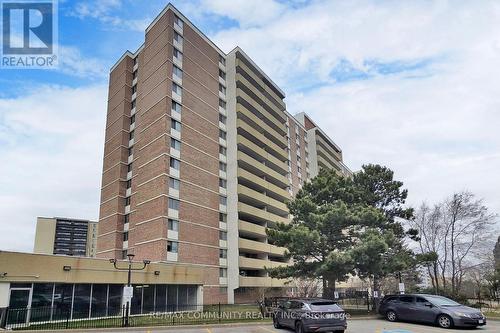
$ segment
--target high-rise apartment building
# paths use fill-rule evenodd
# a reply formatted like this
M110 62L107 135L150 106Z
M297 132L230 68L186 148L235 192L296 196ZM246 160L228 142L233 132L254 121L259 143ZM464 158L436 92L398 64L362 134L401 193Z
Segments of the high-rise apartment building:
M53 217L55 218L38 217L37 222L35 236L34 253L41 254L49 254L78 256L95 257L96 253L98 229L98 223L93 221L69 218Z
M310 176L315 177L321 168L327 168L336 170L340 174L347 176L351 176L352 172L343 162L342 150L306 113L300 113L294 116L304 127L307 134L308 146L311 153L309 154L310 170Z
M146 30L144 44L134 53L127 51L111 70L110 77L99 226L98 257L121 258L132 252L136 258L200 266L204 271L203 291L205 302L227 302L255 300L257 288L289 288L284 281L269 278L265 268L287 265L284 256L284 249L268 244L265 228L277 222L289 222L287 203L311 175L308 154L311 146L307 128L285 110L284 93L238 46L226 55L173 6L169 4Z

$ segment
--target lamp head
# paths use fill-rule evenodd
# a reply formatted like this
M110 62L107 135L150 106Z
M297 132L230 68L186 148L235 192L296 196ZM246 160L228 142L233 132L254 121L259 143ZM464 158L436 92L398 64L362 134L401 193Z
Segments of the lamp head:
M143 260L143 263L146 265L148 265L152 262L149 260Z
M116 259L109 259L109 262L113 264L116 263Z
M129 253L131 254L127 254L128 260L131 261L132 261L135 256L135 254Z

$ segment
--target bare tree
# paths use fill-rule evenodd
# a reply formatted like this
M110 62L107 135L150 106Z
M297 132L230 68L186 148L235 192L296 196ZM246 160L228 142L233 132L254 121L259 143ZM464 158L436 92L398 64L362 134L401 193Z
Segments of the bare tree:
M437 205L431 208L425 203L423 203L416 212L414 221L412 219L412 227L418 230L419 234L419 249L421 253L426 253L433 252L438 254L441 250L443 246L442 229L443 231L441 206ZM436 292L438 292L440 287L439 268L439 263L436 261L426 266L433 287Z
M320 281L316 279L306 279L302 278L300 279L296 279L295 281L296 287L296 291L293 296L300 297L317 297L319 296L321 292Z
M419 231L420 235L419 247L422 253L433 252L438 254L438 261L427 268L435 291L448 290L455 295L460 291L464 277L470 267L480 261L480 257L492 236L491 232L497 216L489 212L487 207L470 192L465 191L454 194L443 202L437 204L432 208L423 203L418 210L415 219L411 222L413 227Z

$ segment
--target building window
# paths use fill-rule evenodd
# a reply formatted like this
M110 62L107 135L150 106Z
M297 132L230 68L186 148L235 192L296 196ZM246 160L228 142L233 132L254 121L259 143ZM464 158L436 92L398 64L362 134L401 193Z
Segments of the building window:
M130 197L131 196L125 198L125 206L126 206L130 205L131 199L130 201Z
M136 79L138 74L138 71L136 70L134 71L133 72L133 79Z
M219 91L224 94L226 94L226 87L224 87L220 82L219 85Z
M183 71L179 68L177 66L173 65L173 74L182 79L183 75Z
M225 65L226 63L225 58L221 55L219 53L219 63L222 63L220 64Z
M220 272L219 275L221 278L227 278L227 269L225 268L220 268L219 271Z
M224 140L226 140L227 135L226 132L220 129L219 130L219 137Z
M170 160L170 167L177 170L180 170L180 161L176 159L171 157Z
M173 253L178 253L178 242L172 241L167 241L167 251Z
M178 232L179 228L179 221L177 220L172 219L168 219L168 230L174 231Z
M219 239L225 241L227 240L227 232L225 231L219 231Z
M172 101L172 105L171 110L175 112L180 114L182 110L182 108L181 104L178 103L174 101Z
M222 146L219 146L219 153L225 156L227 155L227 148Z
M135 86L132 86L132 94L136 93L137 91L137 85L133 85Z
M175 199L169 198L169 209L179 210L180 205L180 201Z
M225 115L219 114L219 122L220 122L225 125L227 120L227 117Z
M132 170L132 163L129 163L127 166L127 172L131 172Z
M131 109L134 109L136 106L136 100L133 100L131 103Z
M133 147L129 147L131 148L128 148L128 156L132 156L133 154Z
M227 197L223 196L220 196L220 204L223 205L227 205Z
M178 33L174 31L174 40L177 41L177 42L182 44L183 40L183 37Z
M171 128L176 130L180 132L181 130L181 123L178 121L174 119L171 119Z
M301 167L297 167L297 170L300 175L301 173Z
M227 214L223 213L219 213L219 221L222 222L227 223Z
M125 214L127 215L124 215L124 224L130 223L129 222L129 214Z
M173 51L173 55L178 61L182 61L183 57L183 56L182 52L178 50L178 49L174 47Z
M123 235L123 241L128 241L129 233L128 232L124 232Z
M227 171L227 167L226 163L220 162L219 163L219 168L220 170L225 172Z
M134 134L135 136L134 130L133 130L129 132L129 140L135 139L134 138Z
M173 82L172 85L172 92L178 94L180 96L182 96L182 88L180 86Z
M220 107L225 109L226 107L226 102L224 100L220 99L219 100L219 105Z
M178 25L181 28L183 28L183 21L176 15L174 15L174 23Z
M219 187L224 188L228 187L227 186L227 180L220 178L219 179Z
M227 259L227 249L220 249L219 254L219 258L223 259Z
M171 148L178 150L182 149L181 148L181 143L180 141L173 138L171 138Z
M127 259L128 250L123 250L122 253L122 259Z
M130 118L130 125L132 125L135 121L135 115L132 115Z
M301 157L299 156L297 156L297 162L300 163L301 161Z
M169 178L169 187L173 189L178 190L180 189L180 181L177 179L173 178Z
M219 77L223 79L224 81L226 78L226 73L221 69L219 69Z
M126 184L126 188L128 189L131 188L131 180L127 180Z

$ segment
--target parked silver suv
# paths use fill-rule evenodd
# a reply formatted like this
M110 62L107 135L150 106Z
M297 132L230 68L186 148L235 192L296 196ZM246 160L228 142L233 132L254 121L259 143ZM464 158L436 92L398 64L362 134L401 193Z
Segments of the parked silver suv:
M296 333L315 332L332 332L343 333L347 326L345 311L334 301L325 299L292 299L286 301L279 306L273 316L273 323L275 328L288 327L294 329Z
M443 328L450 328L455 326L468 327L474 327L486 325L486 319L482 313L476 309L462 305L452 300L442 296L422 294L407 294L405 295L390 295L384 297L379 306L379 313L384 316L388 321L395 321L399 320L404 321L423 322L436 324Z

